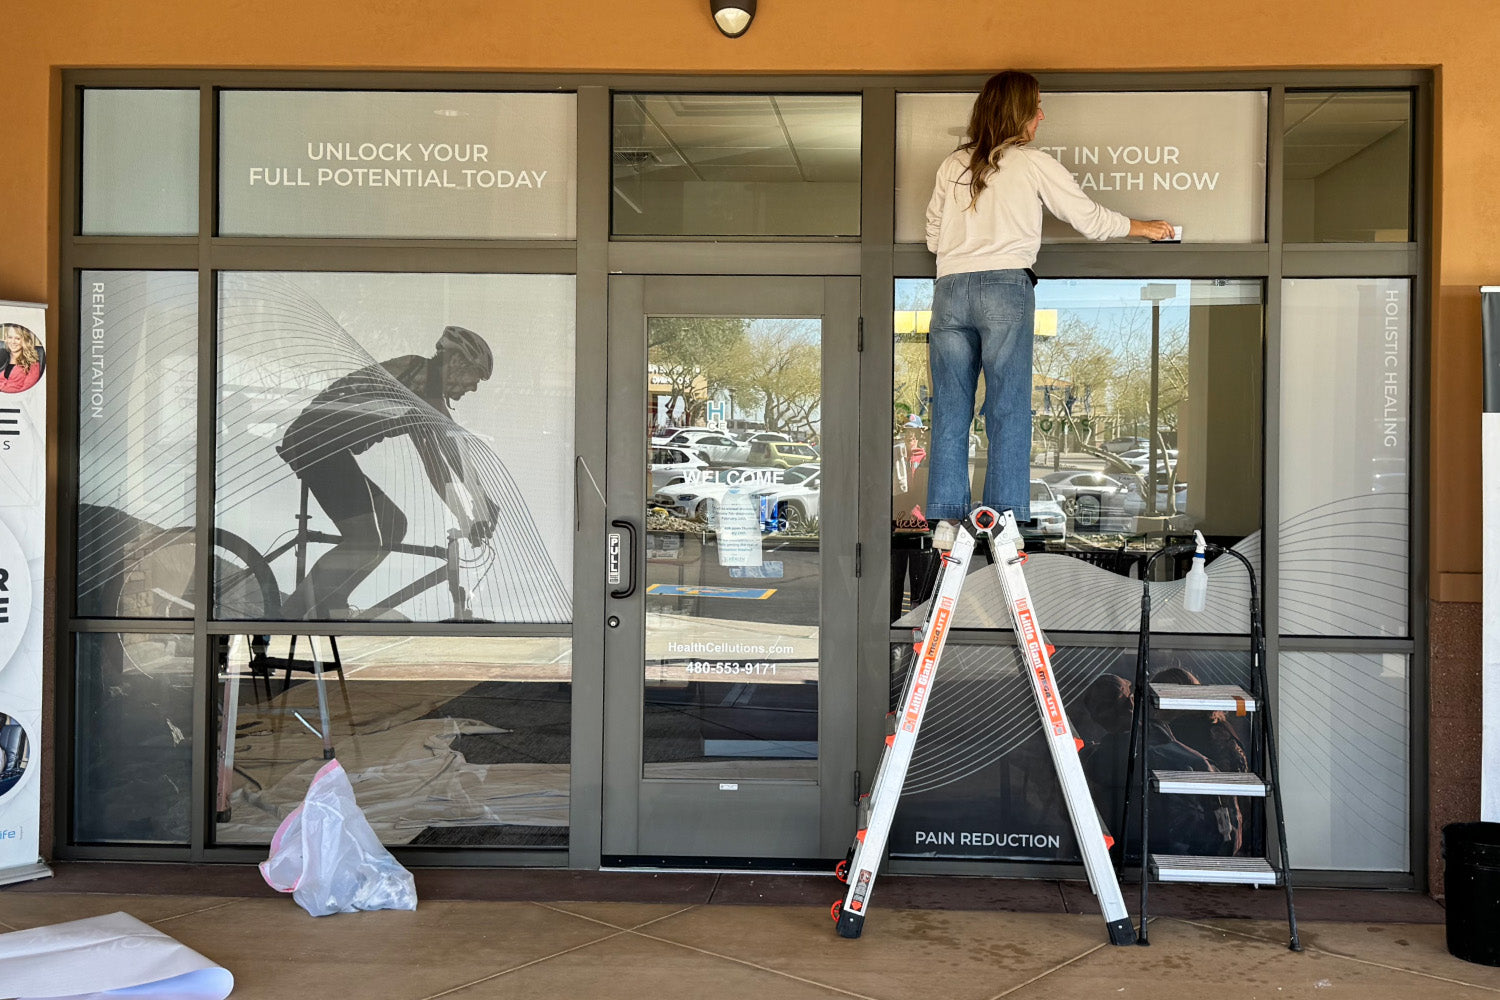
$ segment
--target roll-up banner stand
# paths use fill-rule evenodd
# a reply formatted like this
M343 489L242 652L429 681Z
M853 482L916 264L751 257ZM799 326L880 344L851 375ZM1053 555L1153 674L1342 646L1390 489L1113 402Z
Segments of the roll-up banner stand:
M50 356L44 305L0 301L0 885L51 875L41 862L39 849L42 694L43 570L46 533L46 396Z
M1483 333L1484 409L1482 416L1483 602L1482 606L1483 710L1481 820L1500 823L1500 286L1481 287Z

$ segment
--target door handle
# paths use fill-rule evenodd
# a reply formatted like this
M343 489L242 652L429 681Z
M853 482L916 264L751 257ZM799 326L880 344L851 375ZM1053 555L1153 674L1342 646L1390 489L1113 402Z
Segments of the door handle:
M610 597L617 599L624 599L633 595L637 587L637 530L634 524L628 520L621 519L610 522L612 527L624 528L629 537L629 554L618 553L618 533L611 532L611 582L618 582L617 558L622 559L628 564L627 586L623 589L610 590Z

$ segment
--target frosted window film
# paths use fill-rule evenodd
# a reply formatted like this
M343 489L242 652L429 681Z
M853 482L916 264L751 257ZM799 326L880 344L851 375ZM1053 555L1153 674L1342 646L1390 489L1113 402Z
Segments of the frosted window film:
M198 231L199 93L195 90L137 90L89 89L83 95L82 233L86 235L193 235Z
M79 496L77 550L77 603L81 616L148 618L191 618L196 596L195 538L198 323L197 275L191 272L85 271L81 273L78 358Z
M1279 659L1276 718L1291 861L1295 868L1380 871L1409 870L1409 776L1408 657L1399 654L1315 653L1282 653Z
M1397 637L1409 635L1409 541L1410 283L1407 279L1289 279L1283 282L1280 474L1280 619L1283 634Z
M576 98L573 94L229 91L221 96L220 163L220 232L227 235L571 240L575 237L576 165Z
M1264 240L1266 160L1266 94L1259 92L1042 93L1045 118L1032 145L1057 157L1076 177L1086 194L1108 207L1140 219L1165 218L1184 227L1184 242L1258 242ZM974 94L904 94L897 97L896 240L903 243L925 242L925 214L938 164L964 140ZM1083 240L1070 228L1046 215L1045 241Z

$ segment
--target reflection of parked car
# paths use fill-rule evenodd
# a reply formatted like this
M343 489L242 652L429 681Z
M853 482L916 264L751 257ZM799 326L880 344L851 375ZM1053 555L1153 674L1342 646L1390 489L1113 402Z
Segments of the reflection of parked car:
M1064 470L1047 474L1042 478L1059 500L1074 499L1079 493L1100 494L1108 495L1124 493L1126 488L1121 482L1103 473L1077 470Z
M696 425L683 427L659 427L652 431L650 438L653 445L660 445L669 442L672 438L681 433L696 431L702 432L725 433L717 428Z
M686 482L662 487L655 492L651 502L653 506L661 507L678 516L703 521L711 521L719 503L731 487L730 482L706 481Z
M820 465L804 464L788 469L782 484L756 491L765 498L766 510L785 531L796 532L804 530L820 517Z
M1103 450L1115 453L1121 453L1133 450L1148 448L1150 443L1145 437L1119 437L1105 442L1102 446Z
M790 486L803 483L820 473L820 465L816 463L806 463L791 467L778 474L777 483Z
M1146 512L1144 486L1132 478L1125 482L1126 492L1123 497L1123 511L1132 516L1138 516ZM1158 479L1156 490L1156 513L1160 514L1169 511L1167 484L1164 476ZM1179 481L1175 486L1176 512L1181 513L1186 512L1188 484Z
M1019 524L1022 535L1026 537L1049 537L1064 538L1067 532L1066 515L1048 484L1041 479L1031 479L1030 484L1030 505L1031 521Z
M670 446L688 446L712 462L727 463L746 460L747 447L723 432L708 430L681 430L664 443Z
M1119 457L1129 463L1140 468L1145 468L1151 459L1149 449L1141 448L1121 453ZM1167 449L1164 451L1158 450L1157 455L1159 461L1175 462L1178 454L1175 449Z
M750 434L742 438L743 441L752 446L759 441L768 441L791 442L794 440L788 435L778 432L761 431Z
M765 497L763 521L778 518L788 521L788 527L800 527L819 516L819 465L807 464L785 470L755 469L709 470L695 474L704 478L662 487L653 494L651 505L666 509L677 516L708 522L713 521L718 505L731 488L737 488L760 500ZM775 514L771 513L778 504L783 508Z
M1124 520L1126 516L1125 504L1128 488L1118 480L1102 473L1076 470L1064 470L1046 475L1042 478L1071 512L1075 531L1092 532L1111 530L1125 530Z
M688 449L662 446L652 448L650 467L651 489L655 491L665 486L683 482L691 478L691 471L707 468L709 463L698 454Z
M819 461L817 450L805 443L762 440L750 445L747 461L751 465L788 468L800 464Z

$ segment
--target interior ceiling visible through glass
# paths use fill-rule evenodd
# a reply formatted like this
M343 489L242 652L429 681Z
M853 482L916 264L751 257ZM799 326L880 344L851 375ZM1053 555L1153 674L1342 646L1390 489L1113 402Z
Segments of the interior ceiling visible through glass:
M1333 93L1287 93L1285 108L1285 173L1288 178L1313 178L1349 159L1411 121L1410 96L1405 92L1364 93L1344 91Z
M649 173L658 180L732 181L857 182L860 175L860 100L856 97L816 95L632 95L615 101L613 161L616 177Z

